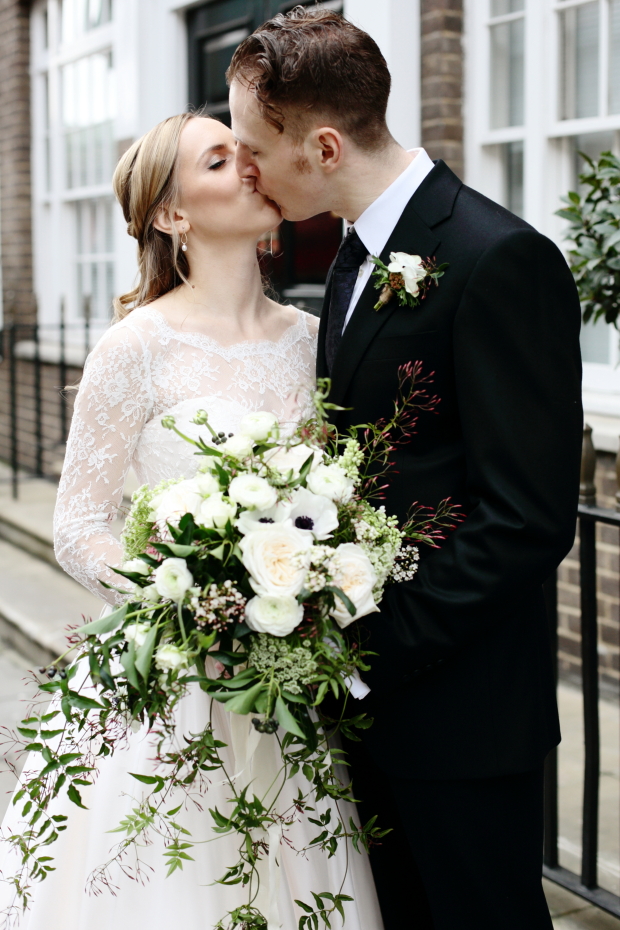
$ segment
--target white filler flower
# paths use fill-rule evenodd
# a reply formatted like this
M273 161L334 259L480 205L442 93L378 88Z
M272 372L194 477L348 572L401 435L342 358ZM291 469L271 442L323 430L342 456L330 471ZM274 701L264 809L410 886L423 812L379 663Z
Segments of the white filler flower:
M300 487L293 492L290 516L293 526L303 531L310 531L317 540L324 540L330 538L332 533L338 526L337 506L327 497L316 494L305 488Z
M352 479L348 477L344 469L337 464L321 465L308 475L307 484L309 489L318 495L322 495L340 503L347 503L353 495L354 483Z
M310 563L310 553L313 543L311 535L289 526L275 524L264 530L258 530L248 534L239 543L243 556L242 562L250 574L250 582L255 592L260 595L295 596L301 591L306 573Z
M412 255L402 252L392 252L390 255L390 262L388 266L389 273L401 274L405 283L405 288L409 294L415 297L419 294L419 282L426 278L427 272L422 263L422 258L418 255Z
M228 520L233 521L237 511L237 505L223 498L223 494L220 492L214 494L202 501L199 509L196 515L196 522L201 525L207 528L223 528Z
M379 610L374 600L373 593L373 588L377 580L375 571L368 557L360 547L353 543L344 543L336 548L334 557L331 562L331 568L333 575L333 584L341 589L352 602L356 609L356 614L352 617L342 601L336 597L335 608L331 611L331 615L342 629L352 622L368 614Z
M267 481L266 479L254 474L241 474L232 479L228 491L229 497L243 507L253 509L266 510L275 505L277 500L277 492Z
M153 573L154 582L157 591L163 598L178 602L182 600L185 594L194 584L192 575L188 569L185 560L181 558L168 558L163 561Z
M253 597L246 605L246 623L253 631L281 637L285 636L292 632L303 620L303 606L292 596L274 596L268 595Z
M123 634L126 641L135 643L136 648L138 648L144 644L148 633L151 628L150 623L139 622L130 624L124 629Z
M279 432L278 427L278 421L275 415L266 411L260 411L247 414L241 419L239 426L239 432L244 435L248 436L255 442L261 442L270 438L277 438Z
M155 665L162 671L176 671L188 666L189 660L187 653L175 644L169 643L160 646L156 652L154 657Z
M176 526L184 514L189 513L195 515L201 502L202 498L195 481L190 479L175 484L154 497L151 502L152 514L152 519L161 526L165 526L166 522Z

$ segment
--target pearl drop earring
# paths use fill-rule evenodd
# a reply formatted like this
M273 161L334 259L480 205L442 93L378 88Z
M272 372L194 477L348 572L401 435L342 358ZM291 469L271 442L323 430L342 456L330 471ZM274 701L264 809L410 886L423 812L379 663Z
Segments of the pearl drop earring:
M187 236L185 230L183 230L181 234L181 250L184 252L188 251L187 250Z

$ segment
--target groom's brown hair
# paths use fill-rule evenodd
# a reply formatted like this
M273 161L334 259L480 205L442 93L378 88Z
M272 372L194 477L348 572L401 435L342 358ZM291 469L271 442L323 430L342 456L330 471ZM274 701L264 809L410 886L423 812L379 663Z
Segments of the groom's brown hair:
M285 130L301 142L313 118L328 118L333 126L347 134L359 147L368 150L380 149L390 138L385 118L391 80L386 62L374 40L339 14L328 10L309 10L299 5L287 14L279 14L265 23L243 41L234 53L227 75L229 84L236 79L246 84L254 93L262 116L281 133Z

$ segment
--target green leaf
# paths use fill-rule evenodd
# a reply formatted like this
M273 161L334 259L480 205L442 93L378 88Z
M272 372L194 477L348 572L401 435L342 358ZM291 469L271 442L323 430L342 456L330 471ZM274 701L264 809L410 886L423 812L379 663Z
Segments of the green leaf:
M120 659L121 664L125 672L128 681L136 690L140 690L140 683L136 671L135 665L136 655L135 642L131 641L129 644L127 649L121 654Z
M279 723L285 730L304 740L304 734L299 725L290 711L285 702L279 695L276 700L275 711L275 715Z
M70 800L79 807L86 810L89 809L83 804L81 796L77 788L72 784L71 784L67 790L67 794Z
M349 613L353 618L357 612L355 606L350 599L338 586L330 585L323 589L331 592L341 599Z
M40 738L44 740L52 739L60 734L64 732L64 728L59 729L51 730L40 729Z
M76 632L82 635L99 635L111 632L118 628L123 622L127 613L129 605L126 603L109 614L87 624L79 628Z
M242 715L250 713L254 707L255 702L261 692L265 689L265 685L261 681L248 690L234 695L225 703L225 710Z
M102 704L95 700L79 694L77 692L69 691L66 696L68 701L71 706L79 710L103 710L106 708Z
M148 633L144 642L137 651L137 657L135 661L135 667L144 680L147 680L151 665L154 648L159 628L159 623L155 623L151 628Z
M173 554L178 557L185 558L197 553L197 547L189 545L182 545L175 543L167 543L168 547Z
M23 737L30 740L34 739L38 736L38 732L36 729L32 729L18 726L16 729Z

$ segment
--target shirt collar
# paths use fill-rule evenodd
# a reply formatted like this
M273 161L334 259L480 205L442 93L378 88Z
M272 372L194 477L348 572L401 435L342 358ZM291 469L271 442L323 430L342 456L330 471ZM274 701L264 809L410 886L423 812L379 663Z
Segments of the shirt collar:
M414 157L407 167L360 216L353 225L360 239L371 255L379 256L387 242L407 204L422 182L434 167L434 163L423 148L410 150Z

